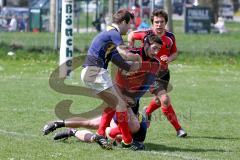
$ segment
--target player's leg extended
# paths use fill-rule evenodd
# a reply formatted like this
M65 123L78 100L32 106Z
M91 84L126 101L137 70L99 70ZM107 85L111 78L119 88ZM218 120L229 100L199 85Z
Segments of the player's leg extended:
M91 129L96 129L98 128L101 117L100 116L92 119L87 119L79 117L75 117L64 120L58 120L51 122L46 125L45 125L43 130L44 134L45 135L50 134L48 133L52 132L58 128L64 127L71 128L79 128L81 127Z
M97 129L99 127L99 123L101 119L101 116L98 116L98 117L91 119L86 119L79 117L74 118L66 119L64 122L65 127L72 128L81 128L79 127L90 129Z
M95 134L88 130L80 130L76 132L75 135L76 138L83 142L94 142L94 138Z
M151 101L147 108L146 107L145 112L146 119L150 124L150 120L152 112L153 112L161 106L161 103L159 98L158 97L166 93L168 86L170 78L170 74L169 71L160 71L157 76L156 79L156 80L153 85L152 85L150 90L152 94L156 95L155 96Z
M100 98L104 100L109 106L116 106L116 116L118 121L118 125L119 129L122 134L123 138L123 142L126 144L131 144L132 140L132 137L128 127L128 117L126 103L123 99L122 97L123 97L121 93L117 88L113 87L112 87L102 92L99 94L98 94ZM113 114L110 120L109 118L108 121L108 127L110 123L110 122L113 116ZM106 130L107 125L104 125L104 126ZM104 132L105 134L105 129ZM110 116L108 117L110 118Z
M166 92L165 94L161 94L159 97L161 104L162 113L166 116L169 122L170 122L177 132L177 136L180 137L185 137L187 134L182 128L178 121L177 116L174 110L170 101L170 98L168 94Z
M133 134L139 131L140 127L139 121L137 117L133 112L131 108L128 108L128 114L129 118L128 122L128 126L131 133L132 134ZM108 129L108 133L106 133L108 137L109 138L113 140L115 139L117 135L121 134L121 132L119 128L117 123L119 122L115 119L117 118L115 116L114 118L111 122L110 127L106 128Z
M94 142L95 134L94 135L91 131L87 130L79 130L68 128L67 130L60 132L56 133L54 137L54 140L68 139L67 138L75 136L77 139L83 142Z

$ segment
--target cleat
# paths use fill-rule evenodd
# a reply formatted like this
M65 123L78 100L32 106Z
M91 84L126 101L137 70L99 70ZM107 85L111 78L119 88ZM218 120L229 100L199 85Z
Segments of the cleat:
M130 143L128 144L122 141L121 144L122 148L131 148L132 144L133 143Z
M181 127L177 132L177 137L182 138L186 137L187 135L187 134Z
M104 149L108 150L112 150L112 144L108 142L108 140L103 136L102 136L95 134L93 138L93 140L97 143Z
M112 144L114 146L118 146L118 143L115 141L113 141Z
M77 131L78 130L72 129L67 129L66 131L60 132L55 134L54 139L54 140L58 140L62 139L65 140L69 138L70 137L74 136Z
M109 136L111 129L110 127L107 127L105 131L106 136L109 141L109 143L116 145L116 143L115 138L110 137L110 134ZM114 142L115 142L115 143L114 144Z
M140 150L144 150L145 148L144 144L142 142L134 141L133 140L132 146L129 148L134 151Z
M51 132L52 132L58 128L64 127L64 122L63 121L59 122L61 121L57 122L53 122L48 124L44 126L43 130L43 134L46 135L50 133Z
M127 144L122 141L121 144L122 144L122 148L128 148L134 151L140 150L144 150L145 148L145 147L143 143L136 141L131 142L133 143Z

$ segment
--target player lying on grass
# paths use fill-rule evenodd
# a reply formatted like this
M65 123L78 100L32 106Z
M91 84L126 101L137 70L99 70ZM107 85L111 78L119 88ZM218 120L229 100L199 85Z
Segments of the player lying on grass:
M145 147L143 143L145 139L147 131L147 124L142 114L134 114L132 108L128 108L128 117L129 115L128 125L133 138L133 144L130 148L133 150L143 150ZM66 130L55 134L54 139L55 140L65 139L73 136L83 142L94 142L96 137L94 133L89 130L84 129L80 130L78 130L73 128L69 128ZM97 129L99 126L101 118L101 116L91 119L83 119L83 117L80 121L80 117L76 122L74 127L78 128ZM117 122L116 117L115 115L111 122L109 127L106 128L106 132L107 136L108 136L111 129L117 127ZM122 141L122 137L120 133L119 135L118 133L116 141L113 143L116 144Z
M116 85L121 92L126 98L123 98L130 100L131 104L128 106L137 106L133 113L137 114L138 112L139 104L139 100L145 93L153 83L155 81L155 77L158 72L160 68L160 63L155 57L155 56L162 45L162 40L158 37L153 35L149 35L145 37L144 46L141 48L135 48L130 50L131 53L139 55L142 59L142 65L141 69L135 72L126 72L120 68L118 71L116 77ZM58 128L62 127L66 127L73 128L79 127L77 120L77 118L68 119L63 121L56 121L45 126L43 131L45 135L53 131ZM117 135L122 133L119 126L110 130L109 134L112 141ZM105 113L106 114L102 115L101 121L108 121L112 117L107 114L112 114L112 110L109 106L105 109ZM128 123L128 120L124 116L117 120L118 124L123 122ZM96 140L97 143L104 148L104 146ZM125 143L121 143L123 147L127 147ZM107 148L111 148L111 144L109 144ZM99 128L102 127L100 122ZM106 125L105 129L108 127ZM128 148L132 146L127 146Z

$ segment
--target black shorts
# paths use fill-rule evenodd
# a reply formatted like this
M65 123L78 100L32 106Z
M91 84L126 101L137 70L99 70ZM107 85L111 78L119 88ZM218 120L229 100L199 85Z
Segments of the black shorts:
M159 92L163 90L166 90L167 92L169 82L170 80L170 74L169 70L166 70L162 71L158 71L160 72L156 75L156 79L155 81L150 88L150 91L151 93L156 95Z

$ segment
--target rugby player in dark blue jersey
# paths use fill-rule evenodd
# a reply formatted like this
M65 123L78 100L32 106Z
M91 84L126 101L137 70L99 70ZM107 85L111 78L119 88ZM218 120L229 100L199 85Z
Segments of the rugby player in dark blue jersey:
M125 35L130 28L132 21L135 17L129 11L125 9L121 9L114 14L112 20L112 25L107 27L107 30L100 33L94 38L88 51L88 54L85 60L84 67L81 73L81 78L85 85L94 90L98 96L100 98L106 103L108 104L108 107L103 111L100 125L96 133L96 141L102 148L107 149L111 149L107 142L105 132L107 126L109 126L111 120L116 112L117 119L127 119L127 105L121 93L113 83L110 75L107 69L110 61L111 61L120 68L121 68L127 71L135 71L140 68L141 60L140 56L131 54L127 51L125 46L121 35ZM132 141L132 137L128 127L128 123L125 120L118 123L123 139L122 143L126 146L131 146ZM127 60L132 61L137 61L137 63L130 65L126 62Z
M106 127L109 126L111 120L116 112L117 119L127 119L127 105L121 93L113 83L110 75L108 71L108 65L110 61L111 61L120 68L121 68L127 71L134 71L138 70L141 66L141 58L139 55L131 54L126 48L123 41L122 36L126 34L130 28L132 22L135 16L126 9L120 9L113 15L112 20L112 25L108 26L106 30L100 33L93 39L88 51L81 73L81 79L86 86L94 91L98 97L102 99L108 106L103 112L101 122L98 129L96 133L96 141L102 148L107 149L111 149L107 142L105 131ZM123 139L122 143L127 147L130 147L132 142L132 138L131 134L129 130L127 121L119 121L118 125L121 131ZM51 126L46 126L43 130L45 134L49 133ZM60 122L54 126L63 126L64 122ZM134 61L137 63L129 64L128 65L127 61Z

